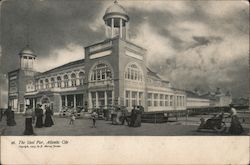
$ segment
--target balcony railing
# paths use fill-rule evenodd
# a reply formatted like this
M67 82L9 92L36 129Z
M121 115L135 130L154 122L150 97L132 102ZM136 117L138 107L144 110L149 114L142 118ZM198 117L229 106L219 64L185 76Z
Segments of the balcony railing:
M101 81L97 81L89 82L89 87L104 86L114 86L114 80L99 80Z

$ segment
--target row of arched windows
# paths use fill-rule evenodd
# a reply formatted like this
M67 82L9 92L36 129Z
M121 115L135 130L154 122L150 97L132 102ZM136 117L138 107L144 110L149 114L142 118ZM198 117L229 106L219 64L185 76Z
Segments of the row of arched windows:
M110 80L112 78L112 74L111 69L108 65L104 63L99 63L101 64L98 64L91 70L90 75L90 81L93 82L99 81Z
M80 85L83 85L85 76L83 72L79 72L77 77L76 73L73 73L69 75L66 74L62 76L53 77L44 79L39 81L37 84L39 89L44 89L57 87L61 88L62 87L68 88L66 87L72 87ZM100 81L111 80L113 76L112 74L112 70L110 66L104 63L100 63L95 66L94 66L90 72L90 82L96 82ZM124 73L125 79L130 80L142 82L143 80L143 74L142 70L137 64L133 63L127 66Z
M79 72L78 75L78 79L75 72L69 75L58 76L56 77L47 78L43 80L39 80L38 85L37 83L37 88L42 89L46 88L45 89L57 87L65 87L65 88L69 87L80 86L84 84L85 75L84 72Z
M90 81L93 82L98 81L102 81L107 80L112 78L112 74L111 69L108 65L104 63L99 63L101 64L97 64L91 71L90 76ZM143 74L142 70L137 64L133 63L127 66L125 70L125 79L127 79L137 81L143 81Z
M131 64L127 66L125 70L125 79L137 81L143 81L143 73L141 69L140 67L139 69L139 66L135 64Z

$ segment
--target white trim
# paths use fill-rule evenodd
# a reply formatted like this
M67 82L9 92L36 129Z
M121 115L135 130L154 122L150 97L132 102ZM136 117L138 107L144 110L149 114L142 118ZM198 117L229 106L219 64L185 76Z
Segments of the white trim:
M89 58L92 59L98 58L109 55L113 52L110 50L106 50L108 51L98 52L100 53L91 54Z
M140 55L128 50L126 50L125 53L126 55L140 60L143 60L143 56Z

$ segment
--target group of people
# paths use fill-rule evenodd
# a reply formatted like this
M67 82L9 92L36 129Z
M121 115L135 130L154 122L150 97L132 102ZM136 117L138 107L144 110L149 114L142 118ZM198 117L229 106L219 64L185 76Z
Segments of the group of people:
M124 125L125 123L126 122L129 127L140 127L141 125L142 111L143 113L144 109L142 106L133 106L130 116L127 109L125 108L117 107L117 109L111 113L111 116L112 124Z
M38 128L46 127L50 127L55 124L52 118L53 114L53 112L50 108L49 106L45 106L45 113L44 112L42 108L41 109L42 105L41 104L37 104L37 108L36 106L35 111L31 108L28 106L27 106L25 114L26 117L25 122L25 128L24 135L33 135L35 134L33 130L33 124L35 123L35 127ZM44 113L45 115L45 120L43 119ZM36 123L34 122L36 121Z
M139 127L141 126L141 122L142 114L144 110L142 106L134 106L131 112L131 117L129 125L131 127Z
M231 103L230 106L230 115L227 116L231 118L230 128L229 126L228 132L229 134L236 135L242 134L244 131L243 127L242 126L238 117L237 112L235 108ZM201 123L199 127L198 126L198 130L203 129L208 129L213 128L213 130L217 126L221 127L221 125L223 122L224 116L224 112L222 112L220 113L216 115L216 114L211 118L206 120L203 118L200 119ZM225 129L223 131L227 130L226 129L226 126Z

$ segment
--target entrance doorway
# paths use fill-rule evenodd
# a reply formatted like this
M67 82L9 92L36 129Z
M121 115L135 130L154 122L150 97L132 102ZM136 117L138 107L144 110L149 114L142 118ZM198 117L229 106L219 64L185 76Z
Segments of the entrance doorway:
M45 96L41 98L41 102L42 106L41 109L42 107L44 114L46 110L45 108L46 106L50 106L50 99L46 96Z

